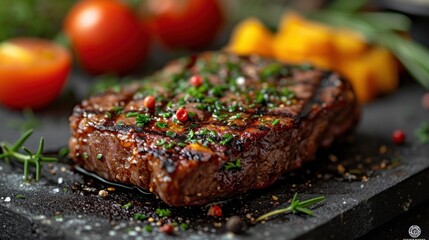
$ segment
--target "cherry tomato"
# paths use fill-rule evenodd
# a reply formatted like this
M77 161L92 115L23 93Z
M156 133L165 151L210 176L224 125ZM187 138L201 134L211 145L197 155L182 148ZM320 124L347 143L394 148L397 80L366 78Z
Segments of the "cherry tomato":
M193 86L197 87L202 85L203 81L202 77L199 75L194 75L189 79L189 83Z
M214 206L211 206L208 212L209 217L210 216L221 217L223 215L221 207L217 205L212 205Z
M399 130L395 130L392 135L392 139L394 143L398 145L401 145L405 142L406 136L404 132L405 131Z
M39 108L47 105L53 101L60 93L65 83L70 71L71 65L71 58L69 52L59 45L47 40L32 38L16 38L0 43L0 102L8 107L17 109L28 108Z
M198 49L203 47L210 43L216 36L223 24L224 20L224 14L218 0L148 0L142 6L144 23L148 23L151 30L164 44L172 48L181 48Z
M77 56L79 62L85 69L92 73L117 73L121 74L126 73L135 68L139 65L147 54L150 39L148 31L145 27L141 25L138 18L123 4L118 1L106 0L88 0L78 2L71 10L65 21L65 30L69 38Z
M174 235L174 226L172 224L166 223L168 224L165 224L159 228L159 231L164 233L168 235Z
M155 102L156 104L155 98L151 96L148 96L144 98L143 103L145 107L150 109L155 107Z
M176 112L176 117L179 121L183 122L187 121L187 120L189 116L187 110L184 108L179 108Z

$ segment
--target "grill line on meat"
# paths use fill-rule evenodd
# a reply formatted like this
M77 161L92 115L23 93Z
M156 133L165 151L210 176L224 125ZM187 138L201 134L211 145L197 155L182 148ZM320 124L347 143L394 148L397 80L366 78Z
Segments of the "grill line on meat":
M163 201L172 206L200 205L271 185L284 173L300 166L304 162L314 159L318 147L326 147L355 126L359 117L359 108L350 84L333 72L315 69L306 65L296 66L281 64L273 60L254 56L238 56L226 53L209 52L174 61L144 81L126 84L115 90L110 90L91 97L75 107L70 118L72 135L69 143L70 155L77 164L109 180L136 185L157 194ZM174 114L182 106L191 116L183 124L175 118ZM195 74L203 77L205 83L196 88L187 81ZM151 109L144 108L143 99L150 95L156 98L156 107ZM237 166L231 169L224 167L229 163Z

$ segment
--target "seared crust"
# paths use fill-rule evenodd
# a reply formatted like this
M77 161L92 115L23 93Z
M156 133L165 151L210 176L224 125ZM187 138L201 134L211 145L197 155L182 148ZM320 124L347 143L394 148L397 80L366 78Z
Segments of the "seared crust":
M319 146L329 146L334 139L354 127L359 117L359 109L350 84L334 73L315 69L305 66L289 66L255 56L241 57L224 53L205 53L199 56L181 59L170 64L147 80L122 86L118 91L108 91L92 97L75 107L73 114L70 118L72 134L70 141L71 156L77 164L107 179L139 186L156 194L169 205L178 206L200 205L212 201L270 185L283 173L299 166L305 161L312 160ZM178 122L174 115L179 106L194 114L189 120L183 123ZM206 79L204 85L199 87L189 86L188 78L197 73ZM143 98L149 95L156 97L156 109L150 110L144 107ZM228 162L238 163L242 166L227 170L225 166ZM138 115L146 114L144 125ZM156 122L167 123L165 127Z

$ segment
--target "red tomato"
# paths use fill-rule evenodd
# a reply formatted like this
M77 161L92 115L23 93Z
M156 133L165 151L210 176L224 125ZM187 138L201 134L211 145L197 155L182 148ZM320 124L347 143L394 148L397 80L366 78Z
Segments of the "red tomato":
M223 24L224 18L223 12L218 0L148 0L142 7L144 22L149 24L151 30L163 43L172 48L183 48L196 49L204 47L212 41L216 36Z
M400 145L404 144L406 137L405 132L401 130L395 130L392 135L392 139L395 144Z
M28 108L39 108L45 106L54 100L60 93L64 85L71 68L71 61L69 52L59 45L47 40L32 38L18 38L4 42L0 44L0 102L9 107L17 109Z
M187 121L189 116L187 110L184 108L179 108L176 112L176 117L179 121L183 122Z
M118 1L106 0L87 0L78 2L71 10L66 18L65 25L65 31L70 39L80 64L88 71L95 74L104 73L117 73L121 74L126 73L135 68L139 65L147 54L150 39L148 31L140 23L137 17L133 15L133 12L124 5Z
M143 103L146 108L150 108L151 109L155 107L156 101L154 97L152 96L148 96L144 99Z

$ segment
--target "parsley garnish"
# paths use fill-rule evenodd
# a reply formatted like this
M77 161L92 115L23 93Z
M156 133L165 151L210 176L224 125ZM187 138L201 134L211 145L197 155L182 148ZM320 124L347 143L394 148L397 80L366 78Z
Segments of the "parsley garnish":
M123 109L124 108L119 106L115 106L113 108L112 106L111 112L112 110L115 114L119 114Z
M140 213L135 213L134 215L134 219L137 220L145 220L147 218L144 214Z
M164 144L165 144L166 140L164 139L160 139L158 140L157 140L155 144L156 146L160 146Z
M424 144L429 142L429 122L422 122L418 128L416 129L415 133L417 137L419 140L419 142Z
M179 226L181 230L187 230L188 228L188 224L184 223L181 223Z
M278 119L274 119L272 122L273 127L274 126L280 123L280 120Z
M171 142L165 145L164 146L165 149L172 149L170 148L174 147L175 143L173 142Z
M237 169L241 169L241 161L242 160L238 159L234 162L227 162L224 166L225 170Z
M190 141L194 138L195 134L193 130L191 129L187 135L187 137L186 141Z
M136 118L136 124L138 127L142 127L150 121L150 116L149 116L145 114L139 114Z
M167 131L166 132L166 136L171 137L169 138L174 138L176 135L177 134L173 131L169 131L171 130Z
M233 135L229 133L227 133L222 136L223 140L219 142L221 143L219 144L225 145L229 143L233 138Z
M144 228L145 231L148 232L152 232L152 227L149 225L145 225Z
M168 123L164 122L157 122L156 125L158 128L166 128L168 125Z
M25 196L21 194L16 194L15 197L17 199L25 199Z
M139 113L135 112L128 112L126 115L127 118L132 117L136 117L140 114Z
M132 207L134 205L130 202L127 203L123 205L122 206L123 209L128 209Z
M159 114L164 118L170 118L173 114L170 112L166 112Z
M171 215L171 211L168 209L163 209L157 208L156 210L156 214L160 217L167 217Z

